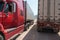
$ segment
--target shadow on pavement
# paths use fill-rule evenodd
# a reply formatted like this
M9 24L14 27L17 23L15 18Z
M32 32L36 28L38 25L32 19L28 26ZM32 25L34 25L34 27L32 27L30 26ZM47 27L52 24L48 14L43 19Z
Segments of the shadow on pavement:
M17 38L21 35L19 34L17 35L13 38L9 40L16 40L16 38Z
M35 24L33 27L29 32L23 39L24 40L60 40L60 36L56 33L55 33L52 31L49 32L49 31L37 32L37 26ZM14 38L11 40L16 40L16 38L17 38L21 35L19 35Z
M37 32L37 26L35 24L34 26L30 31L25 37L23 40L60 40L60 36L56 33L52 32L54 31L49 32L49 31Z

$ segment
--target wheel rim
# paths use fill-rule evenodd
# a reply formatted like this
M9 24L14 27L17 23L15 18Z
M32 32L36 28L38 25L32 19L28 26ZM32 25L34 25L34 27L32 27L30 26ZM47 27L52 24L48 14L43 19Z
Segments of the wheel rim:
M0 40L4 40L3 36L1 34L0 36Z

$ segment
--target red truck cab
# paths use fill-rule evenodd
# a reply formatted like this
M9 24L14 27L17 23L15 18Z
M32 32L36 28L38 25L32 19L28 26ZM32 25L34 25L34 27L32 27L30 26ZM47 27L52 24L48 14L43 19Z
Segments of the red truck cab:
M10 37L19 32L22 32L24 29L24 15L23 17L24 11L23 4L23 0L8 0L4 1L4 0L3 1L1 0L0 3L0 37L1 35L0 39L3 40L8 40ZM12 28L16 28L12 31L9 32L5 30L10 29Z

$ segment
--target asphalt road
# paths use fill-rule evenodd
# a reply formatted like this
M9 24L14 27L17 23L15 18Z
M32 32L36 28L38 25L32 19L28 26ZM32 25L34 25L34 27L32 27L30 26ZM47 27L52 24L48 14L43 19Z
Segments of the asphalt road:
M37 32L37 26L35 24L34 26L29 32L23 39L24 40L60 40L60 36L56 33L52 32L46 32L48 31L44 32Z

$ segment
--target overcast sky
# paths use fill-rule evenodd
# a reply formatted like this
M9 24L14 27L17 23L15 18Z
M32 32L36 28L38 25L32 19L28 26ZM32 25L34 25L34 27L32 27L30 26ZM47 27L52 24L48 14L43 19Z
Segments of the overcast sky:
M38 8L38 0L26 0L27 2L30 6L35 16L36 15L37 15L38 10L37 12Z

